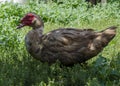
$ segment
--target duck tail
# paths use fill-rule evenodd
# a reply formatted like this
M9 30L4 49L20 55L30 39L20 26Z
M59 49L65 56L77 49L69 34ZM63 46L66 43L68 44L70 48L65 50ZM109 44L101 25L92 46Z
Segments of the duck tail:
M110 27L97 33L97 37L95 38L93 42L95 49L101 49L106 46L107 46L110 41L115 37L116 33L116 28L118 27L113 26L111 27Z
M114 26L110 26L112 27L109 27L106 29L100 32L104 33L102 34L111 35L115 35L116 33L116 28L118 27Z
M116 28L118 27L114 26L110 26L112 27L109 27L106 29L100 32L102 34L98 36L102 37L101 38L101 42L104 47L115 37L116 33Z

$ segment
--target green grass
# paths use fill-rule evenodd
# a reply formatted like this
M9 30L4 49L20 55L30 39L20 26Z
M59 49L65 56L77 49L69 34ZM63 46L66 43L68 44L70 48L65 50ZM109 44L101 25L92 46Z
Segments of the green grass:
M52 2L50 2L46 4L42 2L40 4L36 2L37 3L30 2L29 4L25 5L20 5L7 3L5 4L0 4L0 58L0 86L119 86L120 84L120 47L119 49L120 43L120 34L119 36L120 30L120 4L115 2L113 3L109 3L106 5L102 7L98 5L94 7L88 8L87 4L81 1L81 4L79 1L77 2L72 3L72 0L69 4L68 2L64 0L64 4L59 4ZM60 27L64 27L85 28L92 28L97 31L99 31L113 25L118 26L117 33L116 37L112 40L106 48L98 55L92 59L88 61L88 65L86 66L81 67L80 64L77 64L72 67L71 68L67 67L60 68L60 63L58 62L50 66L46 63L41 63L41 62L34 59L28 54L25 48L24 41L25 34L31 29L28 27L24 27L23 29L19 30L16 29L17 24L18 24L20 19L23 15L27 13L28 12L34 12L41 16L45 23L45 26L44 33L46 33L52 30L56 29ZM80 3L79 5L78 2Z

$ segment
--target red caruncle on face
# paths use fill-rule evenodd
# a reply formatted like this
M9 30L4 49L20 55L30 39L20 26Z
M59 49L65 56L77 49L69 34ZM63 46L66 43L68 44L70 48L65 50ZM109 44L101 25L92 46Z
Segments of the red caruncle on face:
M26 26L30 26L31 25L33 20L35 16L32 14L30 13L28 14L24 17L22 18L21 23L25 25Z

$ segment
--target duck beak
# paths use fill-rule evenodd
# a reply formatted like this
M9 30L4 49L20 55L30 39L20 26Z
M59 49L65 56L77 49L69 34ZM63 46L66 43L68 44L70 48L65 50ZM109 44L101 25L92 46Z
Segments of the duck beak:
M25 26L25 25L21 23L21 25L20 23L17 27L17 29L19 29Z

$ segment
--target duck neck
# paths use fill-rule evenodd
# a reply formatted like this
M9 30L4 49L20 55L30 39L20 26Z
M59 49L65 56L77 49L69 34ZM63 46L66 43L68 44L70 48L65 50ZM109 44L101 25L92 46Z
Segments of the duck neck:
M38 36L40 39L43 34L43 31L44 27L42 26L43 27L38 27L34 28L33 26L33 32L34 30L37 35L38 33Z
M36 59L40 59L41 49L40 44L41 46L43 32L43 27L37 27L39 28L34 28L30 31L28 33L25 38L25 42L27 51Z

